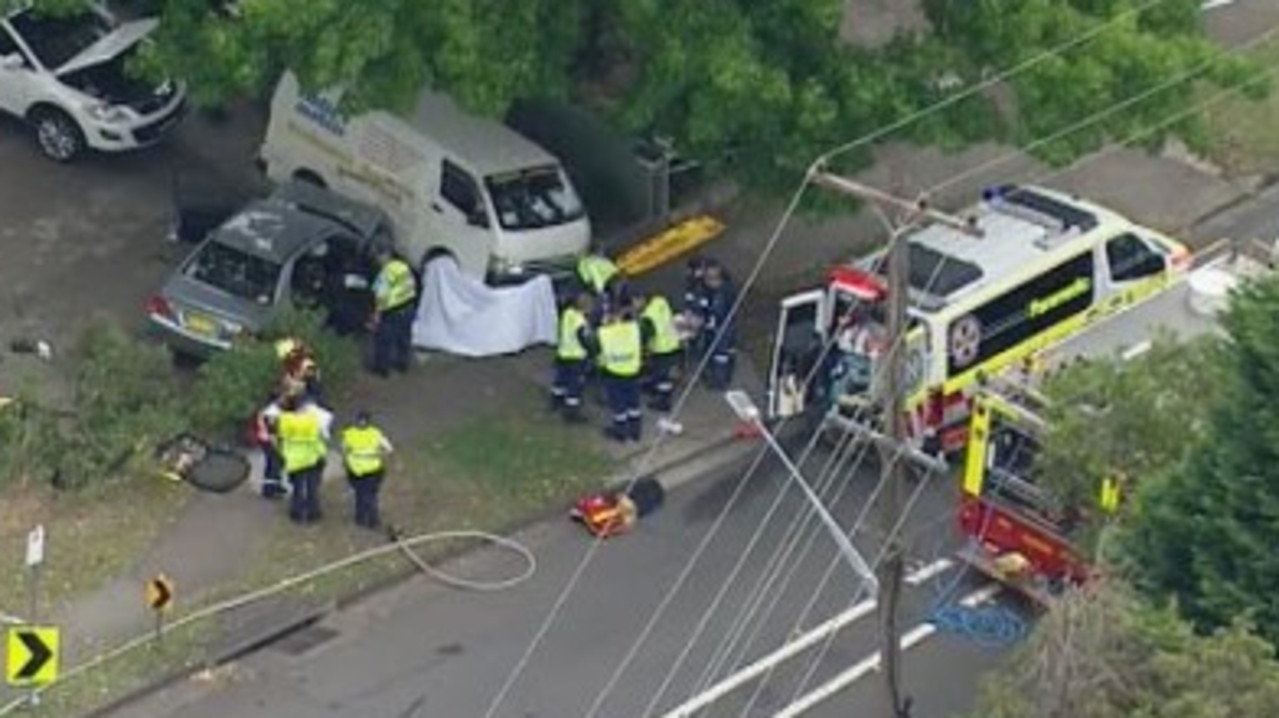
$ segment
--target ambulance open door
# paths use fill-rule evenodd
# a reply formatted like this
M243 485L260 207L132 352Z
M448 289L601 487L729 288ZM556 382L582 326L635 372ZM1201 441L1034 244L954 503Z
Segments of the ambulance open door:
M786 297L782 302L772 350L768 380L767 410L769 419L781 419L802 414L811 398L813 384L826 340L828 322L827 293L823 288Z

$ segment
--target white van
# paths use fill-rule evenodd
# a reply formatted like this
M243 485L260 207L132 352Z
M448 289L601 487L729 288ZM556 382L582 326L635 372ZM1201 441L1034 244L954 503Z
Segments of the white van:
M294 178L312 182L382 208L393 220L400 252L418 268L440 255L453 255L464 273L497 284L518 282L536 273L560 274L571 271L578 257L589 248L591 233L589 220L578 195L557 158L499 122L466 114L444 95L424 91L410 118L379 110L348 118L338 111L339 91L304 95L294 74L286 71L273 97L269 124L259 156L268 177L277 183Z

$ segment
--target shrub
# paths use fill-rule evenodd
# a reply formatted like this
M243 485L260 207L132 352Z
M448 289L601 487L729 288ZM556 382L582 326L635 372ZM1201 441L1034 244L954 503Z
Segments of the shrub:
M21 395L0 410L0 481L7 483L16 481L24 484L31 480L43 481L48 480L55 474L60 457L65 447L58 433L59 428L56 416L52 413L41 409Z
M268 329L268 336L272 339L288 336L300 338L315 352L317 361L322 370L324 384L330 393L340 392L349 386L361 367L360 345L349 338L340 336L326 328L323 313L311 311L294 311L283 315Z
M216 437L232 436L262 406L265 396L279 380L279 364L270 343L256 342L214 356L201 366L189 397L188 408L191 425L198 432Z
M150 462L157 444L186 430L213 439L236 438L279 379L279 366L272 340L286 335L299 337L315 351L328 392L337 393L349 384L359 367L359 345L325 330L320 315L301 311L282 318L263 338L215 356L201 367L189 389L181 386L171 367L168 352L160 347L140 342L112 324L101 322L90 325L73 352L72 406L63 411L22 400L0 410L0 481L52 480L58 488L73 488L124 474Z
M287 336L297 337L306 343L315 353L326 389L331 395L339 392L349 385L359 368L359 345L324 328L323 316L315 312L297 311L283 316L264 333L263 340L246 344L213 357L200 368L190 401L190 415L193 426L199 431L219 437L238 436L245 424L262 405L268 393L278 385L280 366L273 347L274 340Z
M75 369L71 378L71 406L61 410L23 399L0 416L0 439L6 480L50 479L59 488L72 488L124 474L139 459L149 460L151 450L180 426L175 382L165 350L138 342L113 324L99 321L89 326L72 352Z

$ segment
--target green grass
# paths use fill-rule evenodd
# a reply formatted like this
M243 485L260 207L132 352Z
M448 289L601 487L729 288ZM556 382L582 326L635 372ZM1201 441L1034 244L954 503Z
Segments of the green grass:
M1267 177L1279 175L1279 108L1279 84L1271 81L1272 88L1268 97L1258 101L1236 96L1216 104L1205 112L1205 121L1207 140L1206 154L1211 161L1220 166L1230 175L1236 177L1259 176ZM1263 68L1272 69L1279 66L1279 40L1272 40L1257 47L1247 54ZM1220 91L1208 89L1209 97Z
M46 532L45 562L42 568L40 598L42 615L48 616L55 608L98 587L134 563L166 525L174 521L193 492L189 487L156 477L139 477L88 486L75 492L60 492L39 484L9 486L0 492L0 544L11 548L0 554L0 569L13 579L0 584L0 610L23 617L28 613L28 591L25 577L24 550L26 535L36 524L43 524Z
M384 519L406 536L441 531L461 530L504 531L599 485L614 465L593 440L590 428L567 428L536 410L537 397L531 397L504 414L473 418L435 437L397 446L398 453L389 464L381 502ZM325 482L324 495L327 517L324 525L301 529L281 520L253 577L254 585L267 585L281 579L283 566L289 576L385 543L382 535L354 527L350 521L351 499L344 482ZM407 569L406 560L397 553L328 575L293 590L309 600L324 601L365 589ZM444 542L425 545L416 551L429 561L458 550L459 545Z
M389 468L382 501L384 516L407 536L437 531L464 530L506 531L555 507L564 506L583 492L597 487L616 465L600 448L591 427L567 428L540 410L541 395L530 394L504 414L476 418L418 442L401 442ZM203 598L202 604L265 587L386 542L385 537L351 525L351 500L344 481L329 481L322 487L326 518L319 526L295 527L282 516L240 584L228 585ZM208 647L222 642L218 620L209 620L185 627L165 638L163 644L143 646L59 684L46 693L44 706L36 715L77 716L119 698L179 666L198 666L208 658ZM394 553L334 572L284 591L279 595L302 605L320 605L351 595L414 569L402 555ZM416 550L426 561L436 561L464 547L458 544L421 544ZM101 504L118 511L125 502L117 500ZM477 580L501 580L503 576L476 576ZM219 670L207 678L218 681Z
M198 668L207 658L206 648L217 627L215 622L207 621L188 624L164 635L161 641L149 642L77 675L66 675L67 666L62 667L65 678L41 695L40 705L35 710L23 711L25 715L62 718L86 714L93 708L105 706L156 679L182 670Z

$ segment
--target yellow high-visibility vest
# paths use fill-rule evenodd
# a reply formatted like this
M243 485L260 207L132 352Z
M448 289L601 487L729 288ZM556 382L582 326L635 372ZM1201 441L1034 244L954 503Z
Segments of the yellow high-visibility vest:
M1115 476L1111 476L1103 479L1100 492L1099 501L1100 510L1109 515L1113 515L1118 511L1121 499L1121 493L1119 477Z
M383 312L398 309L411 302L416 298L416 291L415 281L410 266L399 258L392 258L383 266L375 280L374 287L377 310Z
M652 323L654 334L649 340L648 349L653 355L661 355L673 353L681 348L680 338L675 326L674 315L669 303L663 296L654 296L645 306L642 317Z
M341 440L346 467L353 476L361 477L383 470L383 447L385 443L385 437L379 429L373 426L361 427L347 427L343 432Z
M625 377L634 377L640 373L642 366L642 340L639 324L631 319L608 324L599 329L601 364L603 369L614 376Z
M587 349L580 340L580 331L588 325L587 318L581 310L575 307L567 307L561 315L559 337L556 354L559 359L570 361L577 361L586 359L588 355Z
M322 436L319 416L309 411L290 411L280 414L277 425L277 430L280 441L280 452L284 460L286 473L293 473L311 468L320 462L326 455L326 450Z
M595 293L602 294L608 283L619 271L616 265L606 257L596 254L587 254L580 258L577 267L577 273L582 282Z

